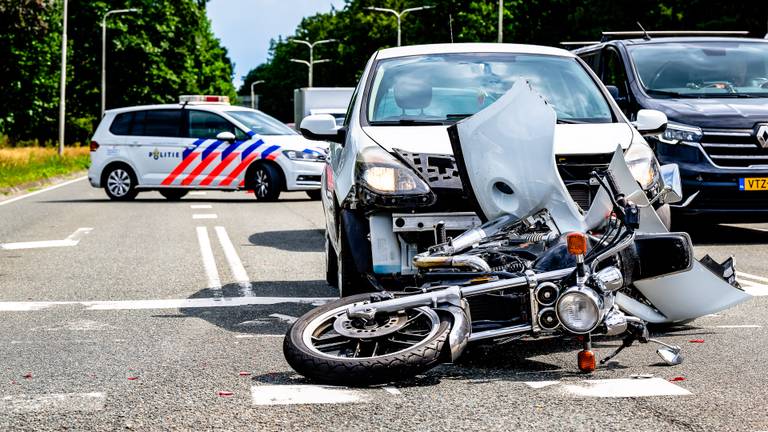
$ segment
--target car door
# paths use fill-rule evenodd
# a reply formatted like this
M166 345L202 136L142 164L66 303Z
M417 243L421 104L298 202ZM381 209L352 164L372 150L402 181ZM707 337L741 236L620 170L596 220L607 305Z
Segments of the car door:
M185 144L182 139L182 113L180 109L169 108L134 111L131 121L131 132L126 141L130 159L136 167L140 185L145 186L158 186L181 160Z
M185 110L187 114L185 123L184 138L185 147L181 163L171 174L168 184L189 187L204 187L228 189L233 189L239 187L240 181L227 181L229 175L239 168L239 155L250 136L221 115L211 111L190 108ZM236 139L234 143L217 140L216 136L222 132L229 132L235 135ZM239 175L245 170L239 169Z

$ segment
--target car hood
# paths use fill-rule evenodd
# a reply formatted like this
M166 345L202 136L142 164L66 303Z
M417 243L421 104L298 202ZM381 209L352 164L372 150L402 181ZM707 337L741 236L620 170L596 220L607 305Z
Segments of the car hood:
M559 155L602 154L613 153L619 144L624 150L631 144L633 137L633 129L628 123L608 123L606 124L559 124L555 126L554 141L555 153ZM453 154L453 152L447 131L448 126L370 126L363 128L364 132L377 143L390 152L394 149L399 149L414 153Z
M751 129L759 122L768 122L768 98L740 99L651 99L648 108L656 109L664 112L671 121L707 128L736 128Z
M271 146L275 145L280 147L284 150L294 150L299 151L310 150L327 152L328 147L328 143L319 141L312 141L307 139L300 135L262 135L258 137L262 139L267 146Z

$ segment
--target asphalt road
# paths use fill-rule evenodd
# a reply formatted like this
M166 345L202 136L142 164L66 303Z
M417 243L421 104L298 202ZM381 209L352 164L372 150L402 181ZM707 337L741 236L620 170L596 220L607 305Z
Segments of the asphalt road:
M472 346L457 365L444 365L410 381L387 387L367 389L316 388L292 371L282 357L282 338L289 321L335 293L324 281L322 212L319 204L299 193L285 194L279 203L260 204L244 193L209 192L169 203L155 193L142 193L134 203L108 202L104 193L81 181L0 206L0 399L0 430L154 430L177 429L271 430L512 430L753 431L768 430L767 374L768 368L768 297L758 297L735 308L656 335L663 341L683 346L686 362L676 367L661 366L652 346L635 346L616 358L618 363L587 376L576 373L576 345L546 339L514 342L503 346ZM708 253L720 259L735 254L740 271L767 278L768 224L702 227L692 233L698 256ZM620 342L614 339L596 341L597 350L605 355ZM751 278L754 292L768 294L768 281ZM648 394L642 397L619 397L626 394Z

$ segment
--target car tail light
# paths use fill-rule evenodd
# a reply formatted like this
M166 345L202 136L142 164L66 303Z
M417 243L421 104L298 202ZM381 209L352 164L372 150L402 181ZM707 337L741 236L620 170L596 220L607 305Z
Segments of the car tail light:
M90 144L90 152L94 152L99 149L99 144L95 141L91 141Z

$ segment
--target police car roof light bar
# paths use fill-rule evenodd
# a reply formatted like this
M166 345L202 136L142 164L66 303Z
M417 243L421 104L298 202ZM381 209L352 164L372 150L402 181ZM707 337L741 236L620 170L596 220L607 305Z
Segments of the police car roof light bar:
M179 103L210 103L225 104L229 104L229 96L201 95L180 95L179 98Z

